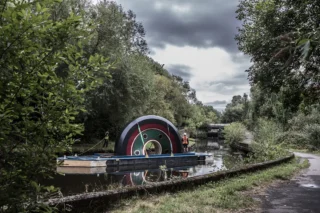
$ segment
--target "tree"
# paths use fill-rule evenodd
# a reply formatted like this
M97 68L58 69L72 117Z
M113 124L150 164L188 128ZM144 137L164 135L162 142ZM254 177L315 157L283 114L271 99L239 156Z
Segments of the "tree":
M245 120L249 112L249 105L248 96L245 92L243 96L243 97L240 95L233 96L231 103L227 104L226 108L223 114L221 119L223 123L240 122Z
M37 209L44 211L45 206L39 202L44 199L47 193L52 192L53 188L39 185L39 180L51 176L55 168L55 153L67 150L72 144L76 136L80 135L83 128L82 124L76 123L75 118L80 111L84 109L83 94L92 88L98 80L95 72L107 73L108 67L107 60L99 55L92 55L87 61L81 48L87 40L83 39L87 37L89 28L84 28L83 22L80 17L72 14L63 19L53 20L51 11L59 2L55 0L25 1L6 0L0 7L0 119L0 210L11 212L26 212Z
M110 71L112 78L110 79L106 78L100 86L85 95L87 112L84 119L86 129L85 134L87 141L94 136L99 137L103 137L104 131L109 130L111 134L114 138L121 133L122 128L124 128L126 124L136 118L145 114L148 109L148 106L153 92L154 82L154 75L151 69L151 65L147 57L139 54L132 54L118 63L116 68ZM158 99L162 97L154 97ZM99 131L99 129L103 129L103 131Z
M91 22L96 23L91 31L89 42L83 46L83 50L87 58L94 54L98 54L109 58L113 64L113 68L110 74L112 78L106 77L101 79L100 85L90 92L85 94L86 112L81 114L78 119L85 123L85 135L82 141L91 142L93 138L99 138L103 137L105 131L110 130L110 136L114 139L125 125L134 118L143 114L146 110L146 102L149 102L150 87L153 83L153 64L145 54L148 52L147 44L144 38L145 34L142 24L136 21L136 15L131 11L124 11L122 7L114 2L104 1L99 1L96 5L86 4L86 1L80 2L72 0L65 3L64 10L68 11L74 8L83 8L82 12L78 12L84 17Z
M289 107L292 112L296 112L299 108L299 104L305 103L310 104L319 102L320 93L319 80L320 73L318 68L320 63L319 56L319 29L318 24L320 20L320 16L318 12L320 6L319 1L307 0L303 1L287 0L269 0L265 1L257 0L253 1L247 0L241 0L237 11L238 17L243 23L236 38L240 50L252 57L253 64L248 71L250 81L252 85L258 85L266 93L278 93L281 89L287 99L285 105Z
M95 32L88 50L91 54L98 52L106 56L111 56L115 59L120 56L127 55L131 53L138 53L144 54L148 53L148 48L146 40L144 39L145 35L145 32L142 24L136 21L136 15L130 10L126 12L122 7L114 2L106 1L99 1L96 5L90 6L88 10L90 18L95 22L98 23L97 28L95 28Z

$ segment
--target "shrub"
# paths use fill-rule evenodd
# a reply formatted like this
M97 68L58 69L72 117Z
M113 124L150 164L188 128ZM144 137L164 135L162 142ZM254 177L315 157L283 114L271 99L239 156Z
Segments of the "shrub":
M305 115L301 113L294 117L289 121L290 129L290 130L295 131L300 131L308 124L320 124L320 115L319 111L315 110L313 110L310 115Z
M100 84L102 78L107 77L109 66L104 58L97 54L88 56L81 48L87 44L91 28L84 28L87 23L79 16L71 14L56 20L52 17L54 13L53 9L61 5L55 0L29 1L5 0L0 3L0 47L1 51L0 64L0 212L43 212L47 209L42 202L52 196L57 192L54 187L38 184L55 173L56 163L54 159L57 157L55 153L66 151L82 133L83 125L76 119L80 112L85 111L85 101L82 95Z
M291 146L291 147L298 148L320 149L320 115L319 110L315 109L313 109L310 114L306 115L302 113L301 113L294 117L288 122L290 126L289 130L282 135L279 141L280 141Z
M240 142L244 140L245 138L245 134L246 130L245 126L241 123L237 122L234 122L224 128L225 137L225 141L227 144L231 144Z
M307 139L305 134L301 132L292 131L288 131L283 133L277 138L278 142L279 143L287 145L290 144L290 147L300 149L298 148L303 148L307 147Z
M281 128L279 125L272 121L264 119L258 119L256 127L254 129L254 138L257 143L263 143L272 144L276 144L278 139L282 133Z
M272 160L288 155L288 152L280 145L282 144L278 144L279 138L283 135L280 129L281 129L275 122L268 120L263 119L259 119L257 123L257 125L254 130L254 141L251 145L253 152L252 157L251 155L250 161L252 161L257 162L255 161L261 162L265 161Z
M307 144L310 146L307 148L315 149L319 149L320 147L320 125L318 124L309 124L304 127L303 131L307 140Z

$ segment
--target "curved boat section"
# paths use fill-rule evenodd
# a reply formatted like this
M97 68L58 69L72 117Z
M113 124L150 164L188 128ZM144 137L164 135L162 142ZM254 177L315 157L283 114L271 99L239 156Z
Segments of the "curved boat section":
M181 138L177 129L171 122L166 119L159 116L150 115L140 117L128 124L126 128L123 131L118 141L115 146L115 151L116 155L146 155L147 150L148 146L153 146L153 150L154 154L163 154L178 153L182 153L183 150L182 145Z

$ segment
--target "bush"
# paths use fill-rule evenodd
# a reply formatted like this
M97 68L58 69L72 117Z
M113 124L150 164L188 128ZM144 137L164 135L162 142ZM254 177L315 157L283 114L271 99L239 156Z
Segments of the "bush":
M290 127L288 131L283 134L280 139L280 141L295 148L306 148L314 150L316 149L320 149L320 115L319 110L315 109L313 109L310 114L306 115L301 113L291 119L289 122Z
M251 149L252 147L253 152L250 157L248 161L252 162L250 163L257 162L263 162L278 159L289 155L289 152L280 145L278 145L267 143L259 143L255 142L251 144Z
M307 139L305 134L301 132L289 131L283 133L277 138L278 142L279 143L287 145L290 145L290 147L300 149L298 148L303 148L307 147Z
M262 119L258 119L256 127L254 129L254 140L258 143L263 144L261 143L271 144L275 145L277 143L278 139L282 133L281 128L281 127L274 122L269 120Z
M288 153L285 149L284 150L281 144L278 144L279 138L283 135L280 129L281 129L275 122L268 120L263 119L259 119L257 123L257 125L254 130L254 141L251 145L253 152L250 159L251 162L260 162L277 159L285 156L289 154Z
M228 144L238 143L244 140L245 138L245 134L246 130L245 126L241 123L237 122L234 122L224 128L225 138L225 142Z
M320 147L320 125L318 124L309 124L308 126L307 124L303 130L303 131L307 140L307 144L310 146L307 148L314 149L319 149Z
M312 110L310 114L306 115L302 113L301 113L294 117L288 122L290 126L289 130L290 129L292 131L300 131L308 124L320 124L320 114L319 110L315 109L313 110Z

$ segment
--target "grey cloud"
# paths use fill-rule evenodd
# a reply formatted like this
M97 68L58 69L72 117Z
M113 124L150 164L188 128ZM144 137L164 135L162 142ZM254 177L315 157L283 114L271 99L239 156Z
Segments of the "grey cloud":
M191 71L191 67L185 65L179 64L176 64L172 65L168 65L167 70L172 74L182 77L184 80L189 81L192 76Z
M137 14L137 20L142 22L145 28L148 42L151 47L163 48L167 44L171 44L177 46L183 46L188 45L202 48L217 47L221 47L229 51L237 52L237 46L234 37L237 32L237 27L240 26L240 22L235 19L235 11L237 8L238 0L203 0L199 1L181 0L172 1L168 0L155 1L153 0L117 0L123 5L126 10L131 9ZM180 14L172 9L173 4L177 5L177 7L182 7L186 5L190 5L190 11ZM156 9L156 4L161 4L164 6L160 9Z
M216 101L205 103L207 105L223 105L227 104L227 101L225 100L218 100Z
M206 82L196 85L197 91L210 91L221 94L226 95L233 95L237 94L240 89L248 85L247 75L244 71L232 77L217 81Z
M209 82L209 86L220 86L218 85L227 86L235 86L244 85L248 85L247 74L248 73L242 72L230 78L224 79L225 80L215 81Z
M212 106L213 108L219 111L223 111L225 108L227 104L227 101L225 100L218 100L216 101L204 103L206 105Z

